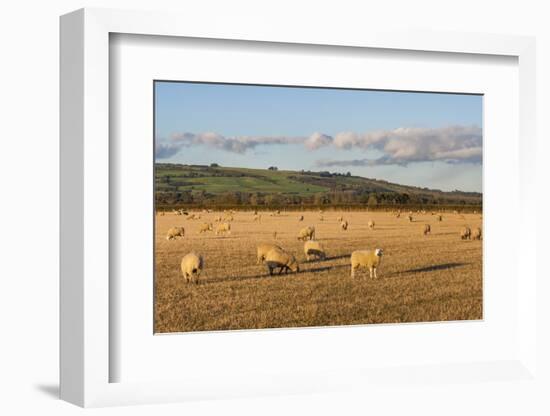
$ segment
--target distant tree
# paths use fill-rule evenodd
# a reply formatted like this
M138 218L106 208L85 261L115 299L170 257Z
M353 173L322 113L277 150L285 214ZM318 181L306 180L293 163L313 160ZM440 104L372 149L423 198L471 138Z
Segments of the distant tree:
M347 177L350 177L351 175L352 174L348 171L346 174Z
M368 198L367 203L368 206L376 206L378 203L378 199L376 193L371 193Z
M267 169L272 171L276 171L279 169L275 166L271 166Z
M211 162L210 167L219 167L219 164L217 163L212 163Z

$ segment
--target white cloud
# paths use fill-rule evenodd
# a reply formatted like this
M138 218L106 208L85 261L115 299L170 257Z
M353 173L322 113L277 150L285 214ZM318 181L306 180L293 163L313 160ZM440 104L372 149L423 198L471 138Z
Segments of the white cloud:
M202 145L234 153L242 154L261 145L303 144L307 150L314 151L331 145L337 149L357 149L363 151L374 150L383 154L377 159L360 158L351 160L331 160L317 161L318 165L323 167L338 166L406 165L410 163L420 162L439 161L451 164L466 163L482 163L482 129L476 126L450 126L439 128L401 128L368 132L363 134L352 132L342 132L332 136L317 132L307 137L269 136L249 136L227 137L212 131L198 134L186 132L173 134L169 139L158 139L156 146L156 159L170 158L186 147Z

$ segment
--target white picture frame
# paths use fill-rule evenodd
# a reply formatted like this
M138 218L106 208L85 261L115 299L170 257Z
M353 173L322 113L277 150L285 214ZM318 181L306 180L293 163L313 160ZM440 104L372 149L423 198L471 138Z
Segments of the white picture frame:
M238 32L230 22L207 27L192 20L181 26L182 17L174 14L96 9L83 9L61 17L61 247L60 364L61 398L81 406L101 406L279 394L319 393L331 391L371 389L378 384L411 382L411 369L382 368L365 371L336 368L321 377L316 373L283 373L250 380L240 379L234 374L220 374L215 383L208 377L194 377L177 381L111 382L110 365L119 358L110 347L110 311L114 308L109 277L112 265L109 248L110 206L110 173L115 169L109 156L110 118L109 37L113 33L125 34L216 39L310 45L330 45L337 48L368 48L433 52L443 54L500 55L518 58L519 72L519 208L520 217L515 244L519 247L517 262L522 265L522 279L518 281L517 302L518 352L505 359L457 364L423 365L419 362L412 378L429 383L438 380L447 382L466 381L474 383L487 379L537 382L536 339L536 256L535 233L536 227L534 191L535 159L534 144L535 140L535 42L533 38L502 35L383 31L375 29L327 34L321 27L316 30L281 30L278 25L240 25Z

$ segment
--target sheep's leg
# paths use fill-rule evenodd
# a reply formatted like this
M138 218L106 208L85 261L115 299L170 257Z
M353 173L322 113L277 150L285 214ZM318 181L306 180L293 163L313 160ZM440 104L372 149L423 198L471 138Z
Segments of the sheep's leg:
M272 274L273 276L273 270L269 265L268 267L270 277Z
M351 278L355 278L355 268L352 264L351 269Z
M369 268L370 276L371 280L373 277L373 268L371 268L373 267Z
M375 279L378 279L377 274L377 268L374 268L374 275Z

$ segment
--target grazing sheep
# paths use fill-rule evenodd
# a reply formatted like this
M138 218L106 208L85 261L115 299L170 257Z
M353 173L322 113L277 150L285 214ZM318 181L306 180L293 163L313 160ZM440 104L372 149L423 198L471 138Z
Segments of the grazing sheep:
M347 230L348 226L349 225L347 221L342 221L341 224L342 231L343 229L344 231Z
M363 267L368 268L370 273L370 277L373 278L373 273L375 278L377 278L377 274L376 272L381 260L383 254L383 250L378 248L373 251L369 250L360 250L352 252L351 257L351 277L354 278L356 269Z
M324 249L320 242L311 240L304 243L304 253L306 257L307 261L309 261L313 258L324 260L326 256Z
M461 231L461 238L462 240L469 239L467 240L471 239L471 229L468 227L463 227Z
M275 213L276 215L280 215L280 210L276 210Z
M186 220L194 220L195 218L195 214L191 214L187 216Z
M262 263L265 259L265 257L269 251L275 248L276 249L282 250L282 248L274 244L266 243L260 243L257 247L257 264L258 264Z
M477 227L473 229L471 237L474 240L481 240L482 236L482 233L481 228Z
M184 227L173 227L169 229L167 233L166 239L169 240L175 239L179 237L184 237L184 233L185 233Z
M368 223L369 230L370 229L374 229L375 225L375 222L373 220L369 220Z
M279 268L279 274L281 274L284 270L286 274L289 270L295 272L299 272L299 266L294 256L279 248L273 248L266 254L265 259L265 263L268 268L269 274L272 275L274 269Z
M205 232L212 231L213 229L212 223L203 223L200 228L199 231L199 233L203 233Z
M222 223L217 225L215 233L216 235L223 234L228 233L226 234L231 234L231 225L228 223Z
M188 284L193 279L196 284L200 283L199 282L199 277L202 270L204 266L204 262L202 256L192 252L183 257L181 263L181 269L184 279Z
M431 234L431 228L430 224L425 224L423 230L423 234L426 235Z
M304 216L302 215L300 215L298 219L299 223L300 222L304 220Z
M315 235L315 228L312 226L307 226L299 231L297 239L303 241L310 240L314 239Z
M437 219L440 223L442 220L442 215L440 214L438 214Z
M343 222L343 216L341 216L337 218L337 222L341 222L339 223Z
M396 218L400 218L401 213L399 211L396 215Z
M413 222L413 217L410 213L408 216L408 218L409 222Z

